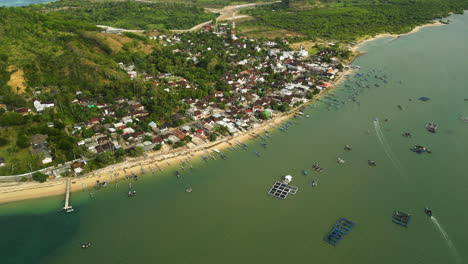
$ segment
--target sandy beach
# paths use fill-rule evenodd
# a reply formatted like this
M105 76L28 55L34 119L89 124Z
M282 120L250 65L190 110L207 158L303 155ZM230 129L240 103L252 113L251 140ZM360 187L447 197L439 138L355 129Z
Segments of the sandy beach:
M214 148L221 150L237 144L237 142L243 142L250 139L256 135L263 133L267 130L278 126L279 124L292 117L302 106L289 111L290 112L275 116L273 119L266 121L256 128L239 134L233 137L224 137L214 142L208 142L189 149L185 146L183 149L152 151L145 152L144 156L136 158L127 158L124 162L112 165L89 173L83 176L72 179L71 190L73 192L94 187L97 181L103 182L107 180L110 182L120 179L124 179L127 175L135 174L140 175L143 169L147 173L153 172L157 174L165 168L174 165L180 165L181 163L208 153L212 153ZM66 178L59 178L42 183L32 182L12 182L0 184L0 204L16 201L51 196L64 195L66 187ZM425 27L432 26L439 26L445 24L438 22L416 27L406 34L380 34L361 41L351 49L356 55L351 61L358 55L358 50L363 44L376 39L386 37L399 37L417 32ZM354 70L349 68L333 81L331 88L321 94L306 104L312 103L321 96L331 90L344 80L346 75L349 75Z
M300 109L298 108L287 113L277 116L270 120L266 121L253 129L239 134L233 137L224 137L216 141L204 143L193 148L188 148L163 151L146 151L144 156L136 158L128 158L123 162L105 167L77 178L72 178L71 191L74 192L95 186L97 181L103 182L107 180L110 182L120 179L125 179L126 176L133 174L140 175L143 169L146 173L152 172L157 173L172 165L180 165L181 163L208 153L213 153L214 148L221 150L253 138L258 134L263 133L267 130L278 126L279 124L293 116ZM66 187L66 182L67 178L61 178L48 181L44 183L32 182L13 182L0 184L0 204L16 201L58 195L64 195Z
M401 34L395 34L385 33L370 37L367 37L360 41L359 40L357 44L350 49L351 51L356 52L366 43L380 38L384 38L388 37L397 38L403 36L412 34L417 32L426 27L437 26L441 26L446 25L446 24L439 22L435 22L431 23L419 26L416 27L409 32Z

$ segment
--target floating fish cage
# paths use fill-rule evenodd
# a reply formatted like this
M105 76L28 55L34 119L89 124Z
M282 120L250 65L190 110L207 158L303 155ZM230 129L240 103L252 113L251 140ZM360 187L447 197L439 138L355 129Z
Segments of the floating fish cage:
M335 224L332 228L327 234L324 239L326 242L334 246L354 227L355 223L345 218L340 218Z
M296 194L298 190L298 187L292 186L282 182L276 181L271 188L268 193L268 194L281 199L284 200L286 199L289 194Z
M392 222L399 225L406 227L407 227L410 221L411 216L409 214L399 211L395 211L392 217Z

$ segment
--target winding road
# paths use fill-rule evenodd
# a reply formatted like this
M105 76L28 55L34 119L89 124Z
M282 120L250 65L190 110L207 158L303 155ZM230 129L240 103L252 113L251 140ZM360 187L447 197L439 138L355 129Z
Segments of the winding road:
M273 2L258 3L254 3L239 5L234 5L226 6L221 9L205 8L207 11L220 14L216 19L216 21L221 21L238 19L250 17L247 15L237 15L237 11L241 9L253 7L257 6L266 5L277 3L279 3L282 1L275 1ZM97 27L105 29L109 31L117 31L126 32L141 33L146 30L136 30L116 28L104 25L96 25ZM196 31L202 28L202 27L211 23L211 20L204 22L199 24L189 29L177 30L170 30L173 32L179 33ZM134 0L138 2L152 3L156 3L156 2L141 0Z

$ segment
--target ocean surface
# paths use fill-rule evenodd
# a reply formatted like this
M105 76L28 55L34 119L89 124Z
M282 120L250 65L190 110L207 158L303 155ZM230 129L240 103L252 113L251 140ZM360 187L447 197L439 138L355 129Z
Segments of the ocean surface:
M0 0L0 6L25 6L33 4L38 4L50 2L54 2L56 0Z
M468 124L459 119L468 114L468 56L468 15L457 15L450 18L453 22L449 26L427 27L416 33L395 39L385 38L367 43L362 50L366 53L353 62L362 68L351 76L324 99L306 111L310 118L291 119L291 124L286 132L270 129L267 148L262 147L259 139L248 141L248 150L225 150L228 160L217 159L204 162L200 157L192 161L193 170L181 170L176 163L172 168L132 181L132 186L139 194L133 198L127 198L128 181L120 181L100 190L86 190L72 194L71 199L76 212L68 214L59 211L63 204L63 196L15 203L0 206L0 256L2 264L43 263L51 264L114 263L224 263L228 264L251 263L281 264L286 263L350 263L369 264L420 263L425 264L468 263L468 230L465 226L468 215L466 208L468 185ZM355 228L334 247L324 242L323 238L340 216L356 222ZM299 188L299 192L283 201L266 194L272 184L288 173L294 177L291 184ZM391 216L396 209L413 215L407 228L392 223ZM416 154L409 149L418 144L428 147L433 153ZM432 121L440 125L436 134L430 133L423 126ZM93 244L88 250L80 249L80 243L88 240ZM313 171L311 167L316 162L326 170L320 173ZM430 219L422 210L428 205L435 215ZM401 135L405 130L413 133L410 139ZM370 158L378 165L372 168L366 163ZM175 170L181 171L182 179L175 178ZM342 149L347 143L353 148L350 152ZM417 99L423 96L431 98L426 103ZM343 165L336 162L338 156L346 161ZM311 179L318 181L318 186L311 187ZM194 189L191 193L184 192L188 185ZM309 170L309 176L302 175L302 170ZM257 157L252 151L259 151L262 157Z

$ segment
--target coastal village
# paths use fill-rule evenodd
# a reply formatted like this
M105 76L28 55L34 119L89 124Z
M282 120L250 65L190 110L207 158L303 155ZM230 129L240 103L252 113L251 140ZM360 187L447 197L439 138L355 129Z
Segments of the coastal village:
M228 71L221 78L222 88L215 87L215 92L202 98L185 98L180 101L181 109L177 112L171 114L168 120L154 120L151 111L144 102L134 98L114 98L113 103L105 103L80 91L76 91L72 104L92 109L94 116L85 122L76 123L66 128L71 135L80 139L77 143L87 155L77 158L70 165L57 170L48 172L52 178L65 174L77 175L88 172L86 168L87 161L102 153L111 152L119 152L123 155L137 156L142 155L144 151L164 151L179 148L189 149L227 136L232 137L255 128L268 120L277 117L310 101L316 95L330 88L331 84L342 74L344 67L342 60L348 58L350 52L335 47L331 44L319 47L313 55L301 47L297 50L292 50L287 39L263 40L236 37L235 25L224 24L214 25L209 24L195 34L201 36L195 40L186 34L162 35L151 37L152 40L167 47L174 47L172 52L196 63L200 62L211 49L206 40L209 39L223 46L236 72ZM133 80L142 80L167 93L179 93L189 90L195 91L200 87L184 78L170 73L148 74L132 64L119 63L119 67ZM48 147L47 135L36 134L30 138L31 155L40 155L42 164L52 164L54 158ZM55 103L33 99L32 108L21 108L14 111L23 115L41 115L47 108L56 109ZM53 127L54 123L49 121L48 126Z

